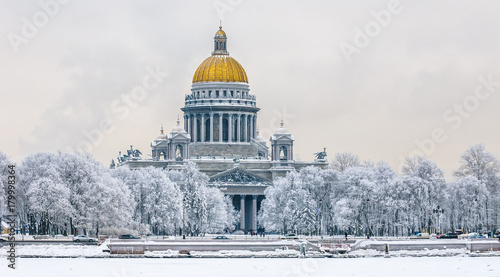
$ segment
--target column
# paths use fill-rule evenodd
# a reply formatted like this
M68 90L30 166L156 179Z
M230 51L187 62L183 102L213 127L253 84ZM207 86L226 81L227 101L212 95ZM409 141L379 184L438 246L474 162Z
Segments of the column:
M193 135L191 129L191 115L187 115L187 130L186 130L190 135L192 139Z
M192 141L197 142L197 132L198 134L197 125L198 127L197 122L197 114L194 114L193 119L193 128L194 140Z
M205 115L203 112L201 119L201 142L205 142L206 133L205 126Z
M237 134L236 142L240 142L241 140L241 114L238 113L237 116L237 122L236 127L237 125L237 130L236 134Z
M188 128L187 115L184 115L183 119L184 121L184 129L187 130Z
M255 114L253 117L253 123L252 134L255 139L256 136L256 131L257 117Z
M257 214L257 195L253 195L252 208L252 229L254 232L257 228L257 224L256 220Z
M253 137L254 139L253 130L253 120L254 116L252 115L251 114L249 120L250 124L250 128L249 130L250 134L250 138L249 140L250 142Z
M219 113L219 142L222 142L223 138L223 114L221 113Z
M243 142L247 142L248 140L247 136L248 130L248 115L246 114L244 114L243 117L244 118L243 123L244 128L243 129L243 138L244 136Z
M214 119L213 114L214 113L210 113L210 142L213 142L214 126L213 117Z
M241 214L240 219L241 223L240 224L240 229L244 231L245 229L245 199L246 195L241 195L240 206L240 210Z
M232 126L233 128L232 123L232 113L229 113L228 116L228 141L229 143L232 142Z

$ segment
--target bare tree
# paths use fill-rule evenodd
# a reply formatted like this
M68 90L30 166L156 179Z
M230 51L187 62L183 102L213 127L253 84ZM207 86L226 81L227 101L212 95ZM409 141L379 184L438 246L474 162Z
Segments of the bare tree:
M459 169L453 174L458 177L474 176L479 180L485 182L489 182L493 178L497 177L497 176L500 171L500 166L499 162L493 154L485 150L485 146L482 144L477 144L469 147L461 156L461 165Z
M352 153L348 152L343 152L345 153L337 153L335 156L334 160L332 160L332 166L331 164L332 169L337 170L335 171L341 172L345 171L345 170L350 167L361 166L360 161L358 156Z
M405 160L404 165L402 169L402 173L405 175L410 176L414 175L415 172L418 166L424 159L425 158L421 156L418 156L414 157L407 157Z

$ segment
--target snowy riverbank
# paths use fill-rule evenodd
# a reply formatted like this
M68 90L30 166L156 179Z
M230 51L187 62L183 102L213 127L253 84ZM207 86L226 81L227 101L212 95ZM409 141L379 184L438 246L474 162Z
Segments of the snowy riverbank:
M189 255L178 251L171 250L165 251L147 251L143 254L137 255L112 255L102 250L107 250L107 246L104 244L100 246L87 245L61 244L42 244L38 245L17 245L16 248L17 255L22 258L185 258L189 257L194 258L295 258L300 257L300 252L293 249L280 249L273 251L224 250L220 251L190 251ZM307 257L355 258L392 257L451 257L455 256L464 257L500 257L500 251L475 252L471 253L465 248L451 248L447 249L404 250L392 251L387 255L382 251L371 249L361 249L352 251L347 254L334 255L315 252L308 252ZM7 246L3 246L0 250L0 259L6 259Z
M375 277L384 276L402 276L409 277L434 276L473 277L500 276L500 264L497 257L482 257L478 258L466 257L450 257L418 258L408 257L387 259L381 258L353 259L252 259L250 263L248 259L137 259L19 259L18 268L14 271L7 268L7 259L0 259L0 271L1 275L21 277L36 276L40 277L51 276L93 277L108 276L146 276L150 277L161 276L186 276L223 277L227 276L252 277L259 276L263 277L274 276L371 276Z

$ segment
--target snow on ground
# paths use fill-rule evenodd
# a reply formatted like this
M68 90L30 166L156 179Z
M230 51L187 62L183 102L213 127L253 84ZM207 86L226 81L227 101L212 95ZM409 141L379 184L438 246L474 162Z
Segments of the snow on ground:
M103 252L101 247L94 246L88 245L73 245L51 244L44 244L42 245L16 245L15 251L16 249L17 255L26 256L54 257L94 257L109 256L109 253ZM5 259L7 251L7 247L3 246L5 247L0 248L0 258Z
M494 244L498 242L498 240L476 239L435 239L430 239L396 240L381 240L374 239L370 240L358 240L355 245L358 247L365 247L371 245L383 245L388 243L393 245L400 244L416 244L414 245L423 244L462 244L466 243L475 244L489 244L493 243Z
M237 250L231 250L209 251L190 251L190 257L217 258L223 258L227 257L234 258L246 258L250 257L261 258L275 258L292 257L294 258L299 257L300 253L299 251L290 249L284 250L279 249L274 251L259 251ZM186 257L186 254L180 254L179 251L167 250L169 251L162 251L146 252L145 255L147 257L168 257Z
M421 250L406 250L390 251L388 256L393 257L435 257L458 256L467 256L471 253L465 248L461 248L457 249L443 249ZM349 252L348 257L362 258L373 257L384 257L386 256L383 251L379 251L372 249L360 249ZM496 252L485 252L481 255L488 256L496 256L500 255L500 253Z
M105 241L101 246L91 245L67 244L35 244L19 245L15 245L16 255L25 256L50 257L100 257L109 256L110 254L102 251L105 249L109 249ZM4 244L4 246L0 248L0 259L5 259L7 255L8 246Z
M16 245L16 254L24 258L37 257L44 257L49 258L54 257L61 258L65 257L70 258L82 257L89 258L96 258L109 257L110 253L102 251L109 249L107 245L110 240L106 240L101 246L72 244L38 244ZM430 249L416 250L389 250L389 257L448 257L452 256L491 257L500 257L500 251L471 252L466 247L459 248ZM234 257L295 257L299 256L299 251L291 249L284 250L278 249L274 251L223 250L219 251L190 251L191 257L217 257L221 258ZM343 258L343 257L356 258L379 257L385 256L385 252L372 249L358 249L343 255L334 255L334 257ZM177 251L170 250L168 251L156 251L152 252L146 251L145 255L135 255L135 257L162 257L171 258L188 256L185 254L181 254ZM212 241L199 242L191 241L183 243L190 245L201 244L239 244L243 245L255 243L250 241L226 241L224 242ZM7 256L8 245L4 245L0 250L0 259L5 259ZM308 252L309 257L329 256L326 254ZM291 243L287 241L260 242L259 243L279 244ZM125 257L128 255L110 255L114 257ZM358 245L366 241L357 242ZM294 240L292 243L299 243ZM165 241L161 244L168 244ZM155 243L150 240L149 243ZM372 245L375 242L371 241Z
M427 277L440 276L467 277L500 276L500 259L491 257L474 258L470 257L440 257L426 258L377 258L355 259L217 259L145 259L141 258L135 259L86 259L82 258L68 259L18 259L18 269L14 270L7 268L7 259L0 259L0 276L32 277L57 276L70 276L74 277L87 276L97 277L104 276L108 277L163 276L190 276L219 277L230 276L247 277L263 276L284 277L295 276L299 277L316 276L384 276Z
M215 240L193 241L171 241L167 240L163 241L158 241L150 240L146 241L128 240L117 240L114 242L119 242L119 244L135 244L133 245L142 244L150 244L173 245L178 245L180 242L184 245L198 245L202 244L209 245L252 245L256 244L283 245L299 244L304 240L293 240L259 241L246 241L240 240L242 241L232 240Z

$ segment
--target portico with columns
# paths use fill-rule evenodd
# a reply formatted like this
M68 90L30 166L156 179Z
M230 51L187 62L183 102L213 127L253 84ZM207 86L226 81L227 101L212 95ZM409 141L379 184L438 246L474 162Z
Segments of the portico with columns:
M257 216L261 206L261 202L265 199L264 190L271 185L271 181L256 175L244 169L243 170L237 161L233 167L233 168L214 175L210 179L210 183L222 190L225 195L229 195L236 210L239 211L240 221L238 229L248 232L252 231L259 232L259 228L257 220Z
M257 219L258 211L260 210L261 202L265 199L265 195L247 195L242 194L238 195L231 195L235 209L239 211L240 218L239 225L237 229L248 232L261 232L261 228L258 224Z

